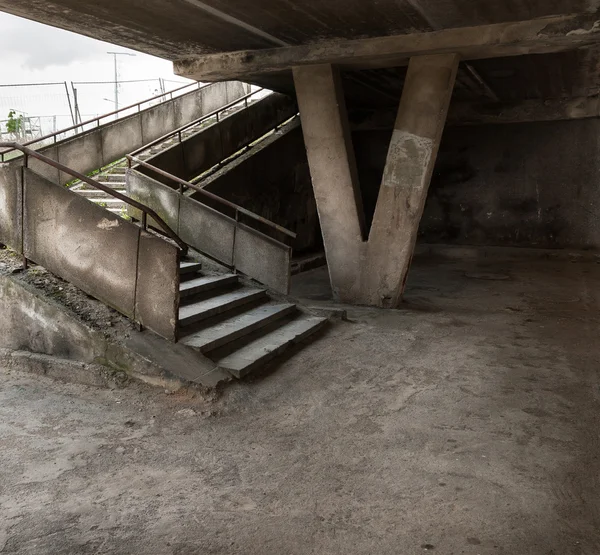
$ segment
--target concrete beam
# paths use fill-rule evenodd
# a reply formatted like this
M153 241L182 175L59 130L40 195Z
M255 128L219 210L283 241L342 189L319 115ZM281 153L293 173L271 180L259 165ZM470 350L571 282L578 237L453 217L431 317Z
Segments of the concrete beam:
M415 57L410 63L388 154L368 242L367 255L367 264L362 266L361 299L365 304L387 308L396 308L400 302L413 253L419 227L457 73L460 58L455 54Z
M448 117L448 125L506 124L545 121L556 121L591 118L600 116L600 100L599 96L562 99L538 100L527 100L515 103L502 102L494 103L457 103L451 107Z
M560 121L595 118L600 117L600 96L595 96L564 99L551 99L547 100L533 99L515 102L460 102L452 103L449 109L447 121L447 126L526 123L545 121ZM391 110L358 110L350 113L352 131L362 131L389 130L393 128L396 114Z
M411 57L448 53L457 53L462 60L466 60L559 52L597 44L599 40L600 22L597 14L576 14L541 18L525 21L449 29L431 32L353 40L347 40L279 48L221 53L187 58L174 62L175 74L202 81L216 81L245 78L267 73L279 72L306 65L332 64L353 69L392 67L406 65Z
M339 71L330 65L294 68L293 72L310 170L324 241L332 288L335 297L344 302L355 302L359 293L359 277L360 253L365 233L363 208L354 153L351 140L345 103Z

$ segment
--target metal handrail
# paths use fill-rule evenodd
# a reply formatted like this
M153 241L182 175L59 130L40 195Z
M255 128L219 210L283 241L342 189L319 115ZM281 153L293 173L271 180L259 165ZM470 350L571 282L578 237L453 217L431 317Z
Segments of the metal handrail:
M190 189L200 193L210 199L235 210L236 222L238 218L238 214L242 214L280 232L281 233L294 239L296 238L297 234L269 220L221 197L194 185L180 178L150 164L131 155L126 155L131 167L131 162L138 164L162 176L175 182L179 185L179 192L182 196L185 188Z
M22 146L27 146L33 144L52 138L54 139L52 143L56 144L58 136L67 132L93 123L97 123L96 127L100 127L100 121L106 118L137 107L138 113L141 112L141 105L154 100L168 96L173 100L173 94L179 92L184 89L194 86L201 90L212 85L212 83L202 84L199 82L195 82L183 86L168 92L163 93L146 99L133 104L88 120L40 137L25 142ZM4 155L16 149L8 149L0 153L0 160L4 162Z
M163 230L168 237L177 243L183 254L187 254L188 246L168 225L154 210L135 200L120 193L85 175L43 155L36 151L18 143L14 142L0 142L0 148L8 148L21 151L25 156L25 167L29 167L27 161L29 156L33 157L90 185L95 188L99 189L113 197L118 199L140 210L143 214L142 225L145 230L147 226L147 217L149 216L155 220Z
M195 185L206 180L219 171L225 166L232 163L248 152L251 149L262 143L283 127L289 124L300 117L298 112L291 117L277 124L271 129L259 138L249 141L245 144L236 152L219 162L214 166L196 177L190 180L190 183Z
M248 99L256 94L265 90L264 88L260 88L237 99L209 113L202 116L196 120L172 131L155 140L132 152L127 156L135 156L151 148L151 147L161 143L175 136L179 137L179 143L183 143L182 136L182 132L203 122L217 115L217 124L219 121L219 114L224 111L242 102L244 102L246 109L248 106Z

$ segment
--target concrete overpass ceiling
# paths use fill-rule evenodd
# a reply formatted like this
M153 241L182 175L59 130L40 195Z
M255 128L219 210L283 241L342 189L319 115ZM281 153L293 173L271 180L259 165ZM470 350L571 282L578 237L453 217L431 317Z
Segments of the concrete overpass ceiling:
M106 0L0 0L0 10L172 60L195 54L276 47L311 43L339 38L360 38L530 19L547 15L592 12L600 9L600 0L265 0ZM563 53L482 60L461 64L454 99L510 101L532 98L541 99L596 95L599 85L598 48ZM344 77L350 106L397 104L406 70L402 68L345 72ZM290 71L259 76L254 82L287 93L294 92Z
M256 0L252 2L241 0L97 0L0 0L0 10L170 59L175 59L194 53L256 49L277 46L277 41L293 44L311 43L326 39L378 36L438 28L445 28L530 19L547 15L594 11L600 7L600 0L327 0Z

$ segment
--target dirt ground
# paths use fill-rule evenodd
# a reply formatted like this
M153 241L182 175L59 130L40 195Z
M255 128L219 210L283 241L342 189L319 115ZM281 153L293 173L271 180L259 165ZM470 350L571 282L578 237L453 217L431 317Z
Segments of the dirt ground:
M599 555L600 551L600 375L599 306L600 264L537 260L483 262L428 261L416 264L411 274L406 307L399 311L351 310L350 321L336 324L312 345L288 357L261 377L233 385L215 402L134 386L125 389L99 390L0 369L0 554L278 554L421 554ZM321 268L302 276L295 293L319 302L327 299L327 276Z

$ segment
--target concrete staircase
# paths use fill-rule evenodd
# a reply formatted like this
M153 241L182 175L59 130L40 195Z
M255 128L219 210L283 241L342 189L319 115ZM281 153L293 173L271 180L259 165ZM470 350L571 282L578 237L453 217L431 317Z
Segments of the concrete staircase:
M127 208L126 204L101 190L96 189L85 183L78 181L70 186L70 190L75 192L115 214L125 218ZM126 195L126 160L124 159L97 174L93 178L102 184L120 193Z
M78 181L71 184L70 189L78 193L121 217L127 217L125 204L104 192L90 187L84 183ZM127 159L123 158L115 162L109 167L105 168L93 177L101 183L121 193L126 195L126 177ZM155 144L135 156L143 161L147 160L179 143L179 136L173 136ZM181 131L181 141L183 142L203 129L218 122L217 116L206 119L202 118ZM219 118L224 118L257 102L256 98L250 98L248 102L222 110L219 114Z
M183 262L180 267L180 281L179 337L181 343L199 351L221 368L238 379L258 369L293 345L307 339L326 325L328 319L303 312L295 304L272 299L265 289L248 286L242 283L237 275L203 272L201 263Z

